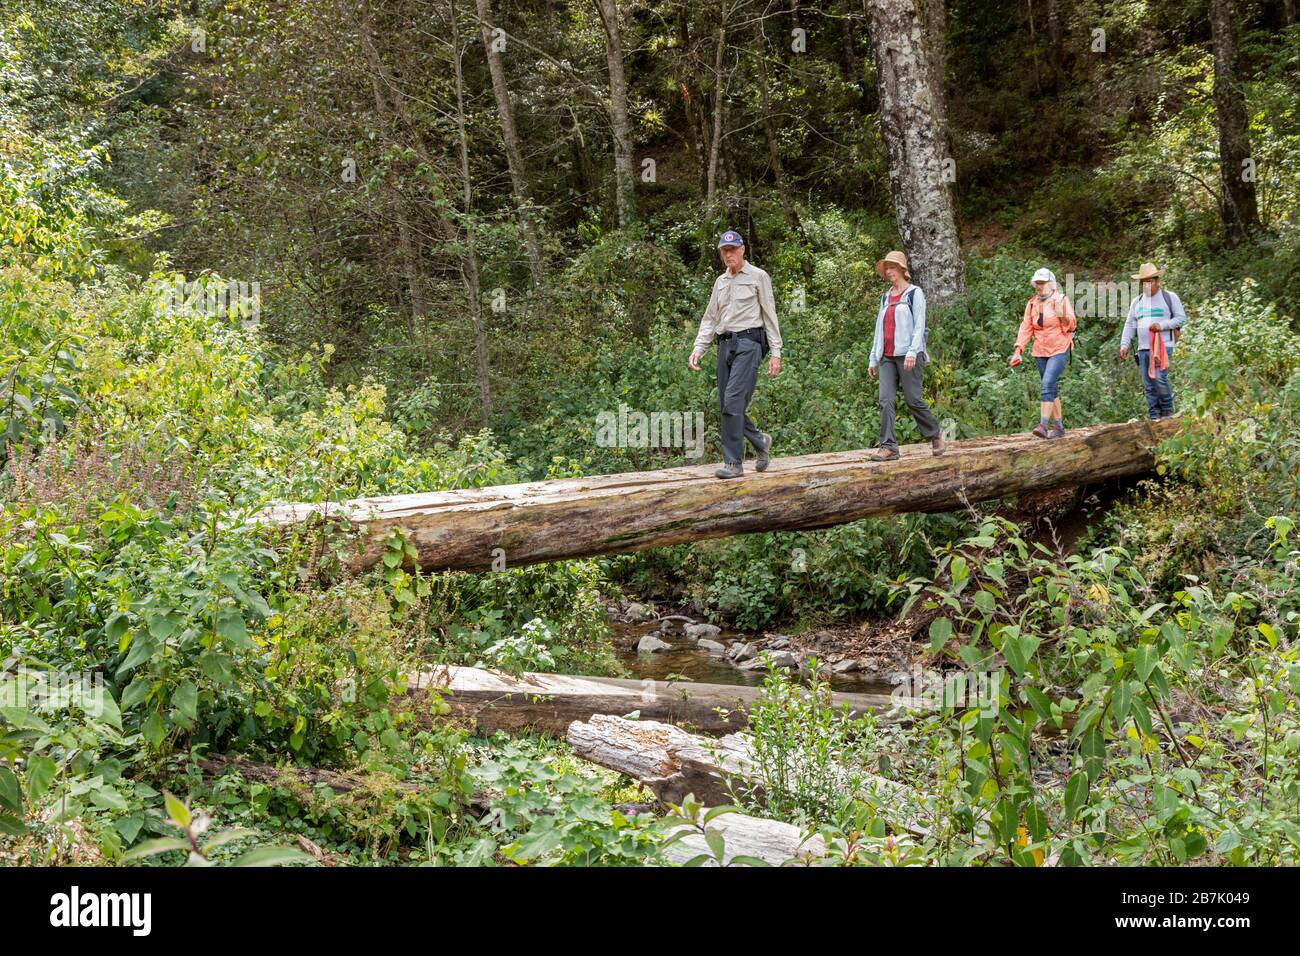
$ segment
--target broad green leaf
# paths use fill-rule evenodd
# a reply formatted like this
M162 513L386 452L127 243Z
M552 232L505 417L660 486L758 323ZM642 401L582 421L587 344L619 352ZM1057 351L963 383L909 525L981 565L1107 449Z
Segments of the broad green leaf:
M952 633L951 621L945 617L936 617L931 623L929 628L930 644L931 651L937 653L947 642L950 638Z
M1082 772L1077 772L1071 777L1066 786L1064 798L1064 806L1067 819L1073 820L1086 801L1089 787L1089 782L1087 774Z
M228 608L220 609L215 624L215 629L218 635L231 645L240 648L248 648L253 646L248 636L246 624L242 613L236 608Z
M167 814L171 820L181 827L188 828L192 820L191 813L184 803L169 792L164 791L164 802Z
M218 684L227 685L233 681L233 661L229 656L218 651L205 651L200 656L199 663L204 674Z
M722 863L724 860L725 844L725 838L722 832L716 829L710 828L705 830L704 836L707 844L715 860Z
M146 675L142 674L133 679L123 692L121 703L123 709L130 710L147 698L153 685L152 679Z
M191 720L195 720L197 716L197 688L192 681L185 681L174 690L171 699L171 703L182 715Z
M128 672L153 657L160 647L158 640L154 635L138 635L132 642L129 653L119 669L119 672Z
M0 807L8 810L16 814L21 814L23 809L20 784L16 775L13 770L6 766L0 765Z
M130 862L161 853L175 850L189 851L190 847L189 842L182 838L159 837L144 841L124 854L120 862Z
M1157 659L1157 650L1155 646L1150 644L1143 644L1134 649L1134 664L1138 679L1143 682L1147 680L1155 666Z
M313 857L297 849L286 847L260 847L242 855L232 865L239 867L262 867L279 866L294 863L314 863ZM557 842L560 837L556 834Z
M142 733L151 746L158 747L167 736L166 726L161 716L155 711L146 719L141 728Z
M58 770L58 766L55 761L47 756L39 754L28 758L26 766L26 778L28 794L33 801L37 800L47 792Z

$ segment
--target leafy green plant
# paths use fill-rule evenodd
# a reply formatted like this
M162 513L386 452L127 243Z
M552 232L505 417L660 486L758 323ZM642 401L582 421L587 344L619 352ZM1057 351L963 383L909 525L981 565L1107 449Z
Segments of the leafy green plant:
M128 863L171 852L182 852L186 854L184 866L200 867L218 865L213 858L214 851L228 844L254 835L253 831L240 828L232 828L208 834L213 819L205 811L195 810L169 793L164 793L166 811L171 823L183 832L183 837L162 837L143 841L123 855L121 862ZM259 846L243 853L228 864L236 867L259 866L274 866L294 864L314 864L312 857L300 850L283 846Z
M787 676L772 663L748 722L757 786L739 786L744 802L764 814L788 821L815 824L834 821L858 799L873 749L874 721L872 716L851 717L847 705L837 709L831 705L830 685L814 675L807 687ZM808 659L809 673L818 674L817 658Z

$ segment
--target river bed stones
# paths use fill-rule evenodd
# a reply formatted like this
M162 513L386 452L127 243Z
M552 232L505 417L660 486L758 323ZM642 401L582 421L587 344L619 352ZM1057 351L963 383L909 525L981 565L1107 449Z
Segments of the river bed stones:
M657 634L647 634L640 639L637 646L637 654L648 654L671 649L672 645L660 639Z
M721 634L721 628L715 625L706 623L692 623L686 625L683 629L684 635L688 638L697 640L708 639L713 639Z

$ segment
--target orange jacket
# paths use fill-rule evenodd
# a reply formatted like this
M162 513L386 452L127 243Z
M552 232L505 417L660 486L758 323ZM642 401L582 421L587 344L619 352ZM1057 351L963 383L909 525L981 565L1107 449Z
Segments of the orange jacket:
M1072 345L1074 332L1077 327L1077 318L1067 297L1058 291L1045 300L1039 299L1038 295L1031 296L1026 306L1015 347L1021 351L1032 337L1033 341L1032 355L1036 357L1049 357L1067 351ZM1042 325L1037 324L1041 313Z

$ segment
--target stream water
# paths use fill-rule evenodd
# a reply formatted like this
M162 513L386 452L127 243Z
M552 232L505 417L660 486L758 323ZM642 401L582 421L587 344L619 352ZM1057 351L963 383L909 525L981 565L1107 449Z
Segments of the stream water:
M767 674L764 670L744 670L727 660L725 654L712 653L699 647L684 635L685 623L677 620L629 623L611 621L618 657L635 678L663 680L673 677L704 683L746 685L760 685ZM889 694L894 686L874 674L852 671L847 673L825 675L828 682L835 691ZM759 639L759 635L723 628L721 632L709 639L727 646L736 641L751 641ZM638 653L637 648L641 638L654 633L662 640L670 644L672 648L649 653Z

